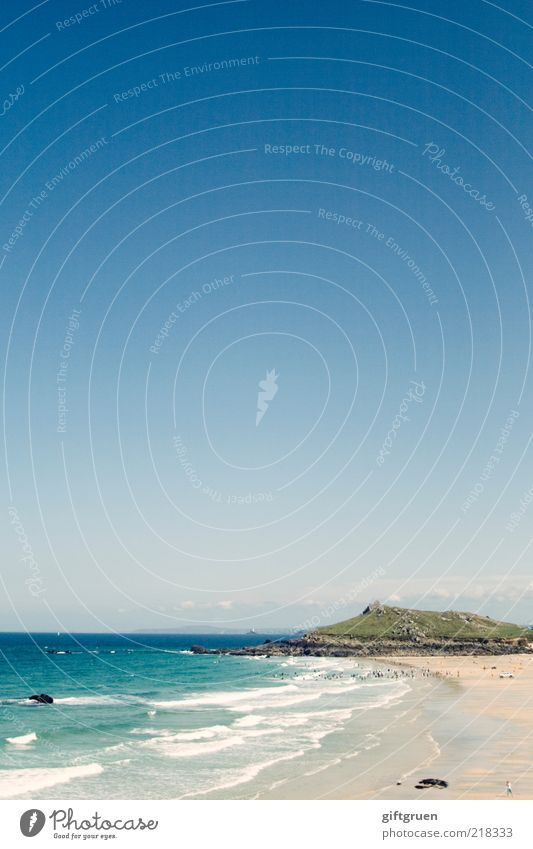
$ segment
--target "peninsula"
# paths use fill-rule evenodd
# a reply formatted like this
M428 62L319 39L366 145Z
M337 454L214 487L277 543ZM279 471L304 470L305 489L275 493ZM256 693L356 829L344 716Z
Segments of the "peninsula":
M386 605L377 601L372 603L358 616L332 625L322 627L298 637L274 641L266 640L263 644L235 649L207 649L198 645L191 646L191 651L197 654L270 655L310 656L323 657L376 656L467 655L499 655L529 652L533 649L533 630L476 614L451 611L439 612L410 609Z

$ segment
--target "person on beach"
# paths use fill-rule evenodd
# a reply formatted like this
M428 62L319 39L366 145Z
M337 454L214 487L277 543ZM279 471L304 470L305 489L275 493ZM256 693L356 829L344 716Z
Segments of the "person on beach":
M511 784L508 780L506 783L506 794L508 798L513 796L513 793Z

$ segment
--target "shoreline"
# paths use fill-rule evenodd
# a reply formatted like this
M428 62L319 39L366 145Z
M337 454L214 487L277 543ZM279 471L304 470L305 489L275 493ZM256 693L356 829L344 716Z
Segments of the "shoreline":
M530 708L533 701L533 657L527 654L490 656L466 656L374 657L365 659L377 666L402 667L420 673L411 682L411 692L387 708L388 719L375 729L380 742L355 756L348 748L338 761L325 769L314 780L300 776L258 798L282 798L416 800L506 799L506 781L512 782L514 799L533 799L533 719ZM423 778L438 778L448 782L448 788L416 789L415 785ZM357 714L346 725L346 739L357 741L359 722ZM512 672L513 678L500 678L500 674Z
M399 659L391 658L390 663L420 670L426 669L442 681L454 686L456 694L451 700L443 699L425 708L429 721L439 740L440 754L433 766L436 776L449 780L450 786L446 791L428 790L408 797L415 798L489 799L505 799L505 781L511 781L514 798L533 799L533 718L530 710L533 700L533 658L527 654L502 656L428 657ZM514 677L499 677L510 673ZM391 798L406 798L399 794Z
M58 717L88 715L91 724L116 722L117 710L130 731L119 730L115 747L72 749L79 759L80 750L89 767L101 766L101 774L73 775L67 779L72 798L102 798L102 794L117 799L126 779L123 770L130 770L128 785L133 798L144 798L145 780L141 767L145 751L158 760L154 780L168 773L166 789L176 786L176 798L343 799L417 800L504 799L506 781L512 782L515 799L533 799L533 727L529 702L533 700L533 656L528 653L492 656L377 656L361 658L275 658L276 663L260 660L254 671L237 659L199 662L182 650L171 663L179 662L187 676L190 664L211 682L210 687L192 687L188 693L163 688L159 694L139 699L135 686L114 696L84 690L57 700L55 709L20 706L22 726L14 726L4 714L5 742L12 755L23 754L16 778L34 778L41 767L57 776L61 765L45 745ZM220 770L217 785L188 789L188 770L193 754L195 767ZM414 786L426 777L447 781L449 787L418 789ZM61 798L67 787L55 781L52 796ZM95 660L90 656L73 661L87 665L90 673ZM235 686L228 691L225 682L233 669ZM139 659L123 656L138 673ZM42 790L30 797L50 798L50 790ZM255 747L252 760L239 756ZM262 739L282 744L265 748ZM25 792L13 798L30 798Z
M379 713L369 714L363 720L357 710L342 731L342 744L350 746L338 752L338 760L314 777L303 774L284 782L283 786L259 796L264 799L298 799L339 800L387 798L386 790L408 773L414 772L423 765L429 766L439 754L439 745L428 730L421 726L424 715L424 706L441 683L437 678L416 677L408 680L409 691L380 709ZM384 658L380 658L379 666L383 665ZM373 658L370 663L378 667Z

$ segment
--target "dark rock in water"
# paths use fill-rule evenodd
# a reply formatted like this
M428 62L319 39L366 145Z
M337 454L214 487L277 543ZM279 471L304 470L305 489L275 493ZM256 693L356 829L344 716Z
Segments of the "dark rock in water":
M420 781L415 787L418 789L424 789L428 787L437 787L443 789L449 786L447 781L439 779L432 778L428 778Z
M190 648L191 653L200 654L219 653L218 650L215 652L213 652L203 646L199 645L192 645Z
M38 695L33 695L29 697L29 700L35 701L39 703L44 703L49 704L53 703L53 698L47 694L42 693Z

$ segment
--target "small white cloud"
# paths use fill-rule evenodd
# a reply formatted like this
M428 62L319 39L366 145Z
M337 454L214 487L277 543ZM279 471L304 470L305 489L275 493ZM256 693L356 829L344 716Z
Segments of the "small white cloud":
M180 606L183 609L192 609L196 606L195 602L191 600L188 600L181 603Z
M452 593L448 590L442 587L436 587L431 591L431 595L436 598L444 599L448 599L452 597Z
M224 601L217 602L215 606L216 607L223 609L231 609L233 606L233 601L231 600L222 600Z

